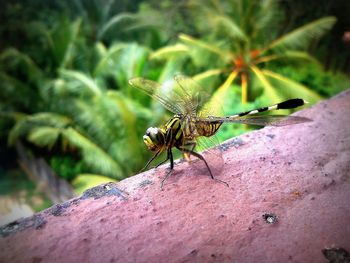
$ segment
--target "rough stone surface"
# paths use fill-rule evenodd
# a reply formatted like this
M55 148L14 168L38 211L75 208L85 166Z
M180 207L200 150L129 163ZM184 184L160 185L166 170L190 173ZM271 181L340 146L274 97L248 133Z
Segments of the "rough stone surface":
M205 169L189 169L187 162L177 162L173 173L166 182L164 190L160 191L160 181L166 171L166 165L132 177L117 184L102 185L89 190L81 197L53 207L29 218L12 223L1 229L0 248L0 262L271 262L338 262L337 257L344 262L349 262L350 236L350 89L333 98L295 114L310 118L312 122L276 128L268 127L227 141L224 145L222 173L216 178L226 181L230 187L210 179Z

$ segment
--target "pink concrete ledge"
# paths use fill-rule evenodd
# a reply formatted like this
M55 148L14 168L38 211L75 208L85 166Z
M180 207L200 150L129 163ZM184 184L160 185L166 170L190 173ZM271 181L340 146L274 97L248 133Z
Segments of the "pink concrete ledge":
M282 127L268 127L227 141L224 145L222 172L216 178L226 181L230 187L210 179L205 169L190 168L186 162L176 162L174 174L166 181L163 192L159 189L167 165L129 178L117 184L102 185L88 190L80 197L50 208L29 218L17 221L1 228L0 249L0 262L194 262L350 262L350 89L329 100L323 101L312 107L299 111L296 115L311 118L312 122Z

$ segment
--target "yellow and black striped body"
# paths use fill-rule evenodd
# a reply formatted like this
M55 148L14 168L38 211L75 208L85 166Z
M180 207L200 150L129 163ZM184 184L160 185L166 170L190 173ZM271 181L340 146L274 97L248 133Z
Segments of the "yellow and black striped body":
M201 136L209 137L214 135L219 129L223 122L219 121L211 122L206 122L196 118L190 118L186 119L181 115L174 115L161 129L165 136L165 143L167 148L176 146L179 147L188 144L189 142L193 142L196 137Z
M199 120L197 120L196 123L196 129L199 136L203 136L208 137L212 136L216 133L223 123L222 121L215 121L208 123L210 122L206 122Z
M182 116L180 115L174 115L161 129L161 130L165 136L165 144L166 148L171 148L175 146L179 146L184 145L185 141L184 142L185 138L181 123L182 123Z
M172 117L166 124L159 128L152 127L147 130L145 135L144 135L143 139L148 148L152 151L162 152L162 151L170 149L174 147L179 148L189 145L195 145L196 138L200 136L210 137L214 135L223 123L222 121L204 121L198 118L192 117L186 119L183 115L177 114Z

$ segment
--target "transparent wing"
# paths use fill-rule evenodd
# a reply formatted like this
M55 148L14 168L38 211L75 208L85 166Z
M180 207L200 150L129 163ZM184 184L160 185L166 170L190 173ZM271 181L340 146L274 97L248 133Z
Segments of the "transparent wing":
M173 100L175 99L170 97L170 94L166 94L166 93L162 87L162 85L156 82L146 79L140 77L136 77L129 80L129 84L134 87L142 91L159 102L160 103L167 109L172 112L176 114L178 114L182 113L181 105L177 105L176 101Z
M263 116L249 116L233 118L232 119L224 117L213 117L203 118L199 121L207 122L211 123L209 122L221 121L225 123L237 123L254 125L267 126L283 126L301 123L312 121L313 120L303 117L296 116L280 115L265 115Z
M201 110L202 106L207 102L210 97L211 96L203 91L201 86L191 78L187 76L179 74L177 74L174 78L178 85L180 89L174 90L177 91L181 90L181 94L184 98L184 102L186 102L187 113L191 114L192 116L194 115L198 115L198 114Z
M200 89L201 89L199 85L189 77L179 74L174 77L175 81L171 80L167 81L164 83L160 84L156 82L142 78L137 77L129 80L130 85L139 89L158 101L166 108L170 111L176 114L191 115L196 114L197 110L202 102L201 100Z

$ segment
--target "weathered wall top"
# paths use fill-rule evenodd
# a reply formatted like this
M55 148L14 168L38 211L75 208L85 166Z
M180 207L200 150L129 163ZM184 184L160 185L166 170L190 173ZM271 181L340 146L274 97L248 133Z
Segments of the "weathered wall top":
M217 178L226 181L230 187L210 179L205 169L191 168L184 162L176 162L175 171L165 183L164 191L160 191L160 180L164 176L167 165L129 178L117 184L107 184L89 190L82 196L51 208L28 218L9 224L1 229L0 248L0 262L234 262L328 262L327 258L342 257L349 260L350 240L350 89L333 98L301 111L295 114L314 120L306 123L275 128L270 126L225 142L223 155L224 163Z

